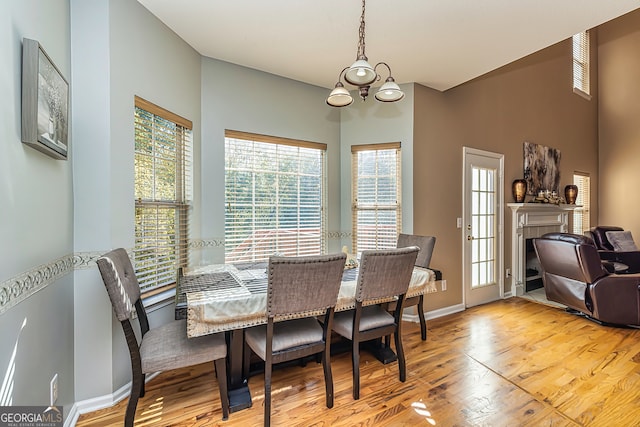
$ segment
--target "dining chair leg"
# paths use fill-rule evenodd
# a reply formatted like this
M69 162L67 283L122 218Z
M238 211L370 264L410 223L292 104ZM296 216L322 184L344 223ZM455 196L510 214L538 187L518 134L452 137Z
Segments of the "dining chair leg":
M330 361L330 352L327 348L322 354L322 360L324 373L325 385L325 394L326 404L327 408L332 408L334 404L334 392L332 374L331 366Z
M145 394L146 374L142 374L141 388L140 392L139 397L144 397L145 395Z
M138 401L144 385L144 375L140 376L134 375L132 382L131 392L125 415L125 421L124 423L125 427L133 427L134 423L135 415L136 410Z
M401 335L399 327L394 336L395 340L396 350L399 367L399 377L401 382L406 382L406 366L404 353L402 344Z
M264 417L264 427L270 427L270 419L271 397L271 388L272 366L272 357L270 353L266 355L265 368L265 378Z
M352 350L352 362L353 384L353 396L354 400L358 400L359 398L360 385L359 378L360 377L359 372L359 343L355 338L352 342L353 347Z
M417 307L421 330L421 337L422 341L426 341L427 337L427 332L426 321L424 313L424 295L420 295L418 305Z
M216 375L218 382L222 409L223 415L222 419L227 420L229 416L229 403L227 382L227 378L226 359L224 358L214 360Z

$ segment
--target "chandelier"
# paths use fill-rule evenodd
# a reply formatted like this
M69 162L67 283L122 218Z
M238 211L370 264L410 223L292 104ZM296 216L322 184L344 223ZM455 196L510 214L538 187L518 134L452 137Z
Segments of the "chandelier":
M344 75L344 81L359 88L359 94L363 101L367 98L371 84L381 79L381 77L376 70L379 66L384 66L387 68L389 75L383 84L375 94L375 98L379 101L384 102L393 102L401 100L404 96L404 94L391 75L391 70L388 64L384 62L379 62L373 67L369 64L368 59L365 54L365 0L362 0L362 12L360 20L359 35L359 39L356 60L351 66L343 69L339 75L338 81L325 102L332 107L341 107L350 105L353 101L353 99L349 92L344 86L341 80Z

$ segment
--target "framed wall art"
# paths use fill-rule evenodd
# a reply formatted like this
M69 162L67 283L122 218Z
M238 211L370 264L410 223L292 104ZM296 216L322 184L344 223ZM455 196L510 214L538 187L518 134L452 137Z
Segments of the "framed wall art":
M66 159L68 150L69 102L69 86L67 81L46 53L38 41L24 38L23 42L22 73L22 142L56 159Z
M524 142L524 178L527 182L527 194L532 195L536 195L541 191L554 191L559 195L560 171L560 163L561 155L560 150L528 142Z

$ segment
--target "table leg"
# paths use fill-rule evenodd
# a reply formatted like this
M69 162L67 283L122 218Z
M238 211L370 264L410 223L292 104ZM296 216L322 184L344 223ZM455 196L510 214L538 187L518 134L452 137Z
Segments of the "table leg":
M386 345L381 338L366 342L366 349L376 357L381 363L386 364L391 363L397 360L397 356L392 349L390 345Z
M228 373L230 412L236 412L252 406L251 396L248 385L248 373L243 373L243 355L244 343L243 330L234 330L228 333Z

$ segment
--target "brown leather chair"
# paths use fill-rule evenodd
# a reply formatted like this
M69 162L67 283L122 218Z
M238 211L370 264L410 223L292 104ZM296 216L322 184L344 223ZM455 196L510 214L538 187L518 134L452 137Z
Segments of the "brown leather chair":
M586 236L562 233L550 233L532 240L543 271L542 278L547 299L564 305L602 323L621 325L640 325L640 274L611 274L604 268L593 240Z
M640 251L616 251L606 235L607 232L612 231L624 231L623 228L616 226L595 226L584 234L592 239L598 251L600 258L604 261L625 265L629 268L617 271L620 273L640 273Z

